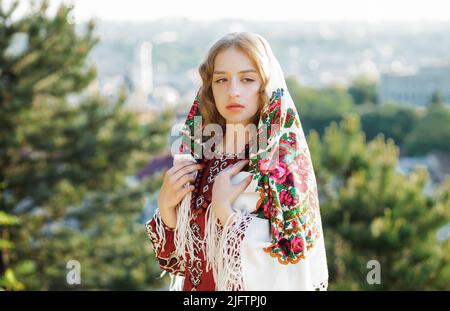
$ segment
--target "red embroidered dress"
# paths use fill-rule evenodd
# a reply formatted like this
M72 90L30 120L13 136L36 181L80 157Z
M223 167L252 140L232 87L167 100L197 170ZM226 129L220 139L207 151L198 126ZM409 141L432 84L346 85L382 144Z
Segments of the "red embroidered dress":
M186 262L176 255L175 249L174 238L175 230L168 227L162 222L158 209L153 218L146 223L146 230L153 247L155 254L161 268L173 274L184 276L183 291L191 291L195 290L208 291L214 291L216 285L214 279L212 270L206 270L206 260L202 250L196 250L195 254L199 260L192 260L190 254L186 252ZM216 153L216 157L212 159L203 159L204 169L198 171L195 181L191 202L191 208L193 215L190 225L194 233L199 239L203 239L205 235L206 211L211 202L212 190L215 177L225 168L249 157L249 145L247 144L244 151L240 155ZM157 221L161 221L164 229L165 241L163 245L157 231ZM242 170L245 171L248 169L248 165Z

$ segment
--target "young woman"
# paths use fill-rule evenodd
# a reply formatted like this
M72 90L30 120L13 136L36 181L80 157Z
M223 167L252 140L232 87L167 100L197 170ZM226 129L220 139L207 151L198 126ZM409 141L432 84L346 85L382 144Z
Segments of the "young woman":
M287 88L281 68L268 43L262 36L252 33L242 32L228 34L214 44L199 69L202 82L186 120L178 153L174 155L174 165L166 172L158 199L158 207L153 218L146 223L146 229L160 265L172 278L170 290L327 290L328 274L316 181L309 151L297 111Z

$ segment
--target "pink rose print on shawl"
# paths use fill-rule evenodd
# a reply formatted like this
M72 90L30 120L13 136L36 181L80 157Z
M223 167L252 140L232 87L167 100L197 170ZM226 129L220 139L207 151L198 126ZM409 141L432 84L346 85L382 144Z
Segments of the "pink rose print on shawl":
M303 251L304 249L304 239L300 237L296 236L291 240L291 248L294 253L299 253Z
M272 160L272 161L268 159L261 159L258 163L258 170L261 172L265 172L269 171L270 174L272 178L274 178L275 182L283 185L290 174L287 167L286 163L283 162L278 159Z
M291 132L287 137L284 137L284 136L280 138L280 145L283 146L285 147L283 148L295 148L296 146L296 136L295 134Z
M274 178L276 183L280 184L284 184L286 180L286 178L289 173L286 163L283 162L278 159L276 159L273 163L273 164L270 169L271 177L273 177Z
M297 167L295 169L297 170L298 174L298 178L295 179L295 187L299 189L299 191L303 193L307 191L308 189L309 170L310 166L308 159L305 155L306 154L301 154L296 157L295 162Z
M273 200L272 193L270 190L269 192L265 194L266 198L265 199L262 203L260 208L262 208L264 215L266 219L270 219L270 214L271 216L270 209L271 209ZM275 228L272 228L272 232L273 230Z
M281 238L278 243L278 245L280 249L284 256L288 256L292 251L295 255L296 254L303 252L305 247L305 243L303 238L302 237L294 236L291 241L288 240L284 238Z
M291 247L290 243L287 239L283 238L282 238L278 241L278 245L280 249L284 256L288 256L290 252Z
M279 199L281 204L285 206L294 206L298 204L298 202L297 198L294 198L289 190L281 190L279 193Z

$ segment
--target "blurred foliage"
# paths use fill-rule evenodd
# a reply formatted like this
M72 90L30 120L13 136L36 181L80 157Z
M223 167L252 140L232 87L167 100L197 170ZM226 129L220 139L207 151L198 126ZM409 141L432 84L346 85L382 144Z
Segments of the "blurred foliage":
M5 263L9 263L10 259L10 251L14 249L15 245L9 238L9 227L20 224L18 217L8 214L0 210L0 250L2 258L3 265L6 266ZM0 289L13 290L22 290L25 288L24 284L17 280L16 276L14 272L11 268L6 268L3 273L0 277ZM0 191L0 199L2 195Z
M339 116L346 112L353 111L354 104L352 98L345 89L334 87L329 87L319 90L314 88L302 86L295 80L297 79L290 77L292 78L287 78L286 82L290 93L295 103L296 103L298 112L301 118L319 118L327 118Z
M410 108L398 106L391 104L386 104L376 108L368 110L361 115L361 122L362 128L365 133L368 140L375 138L378 134L382 133L387 138L393 139L397 145L402 146L406 137L410 134L414 127L419 121L422 114Z
M450 153L450 109L447 108L439 104L431 104L428 108L424 117L417 121L412 129L405 138L405 150L408 154L420 156L426 154L431 151L440 151Z
M400 148L403 156L421 156L436 151L450 153L450 108L445 106L440 93L434 93L426 110L422 112L413 106L408 107L392 103L385 103L379 104L375 94L376 84L362 77L357 77L348 89L332 88L315 89L301 86L295 78L287 79L288 88L302 120L302 124L306 134L313 129L322 137L327 127L333 122L338 122L342 120L344 114L350 112L358 113L361 117L361 126L368 140L375 138L378 134L382 134L387 138L392 138Z
M28 12L19 18L12 19L18 2L8 6L0 2L0 178L1 184L0 231L3 235L0 245L0 287L10 290L95 289L138 289L159 288L164 281L156 279L159 273L141 218L145 194L156 190L161 180L145 180L135 185L126 181L145 165L153 153L159 153L167 146L167 136L174 114L167 112L155 117L151 124L139 124L137 114L124 106L126 95L123 91L117 100L109 100L84 90L95 80L96 70L87 61L87 56L98 40L94 35L94 25L91 21L81 32L70 21L70 8L62 4L53 17L48 14L48 1L35 2ZM66 281L66 263L73 259L81 263L81 285L68 285Z
M363 290L450 290L450 240L440 241L437 237L437 231L444 225L450 222L450 178L438 188L432 196L425 195L423 190L428 178L426 170L422 167L407 175L396 171L399 151L392 139L385 139L382 133L367 143L361 128L359 116L352 114L347 114L338 126L334 121L327 129L322 139L313 129L308 139L319 188L323 224L330 275L330 289ZM377 260L381 266L381 284L369 285L365 278L369 271L366 266L370 260Z
M363 76L360 76L355 79L352 84L348 89L349 94L351 95L355 104L358 105L366 104L367 103L378 104L377 91L377 86L374 82Z

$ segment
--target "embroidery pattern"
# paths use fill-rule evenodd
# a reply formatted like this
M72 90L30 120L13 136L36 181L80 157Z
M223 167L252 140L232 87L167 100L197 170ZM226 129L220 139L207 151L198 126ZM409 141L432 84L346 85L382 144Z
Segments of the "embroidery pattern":
M192 286L192 290L197 290L195 289L200 283L201 275L203 274L202 263L201 258L200 260L197 256L196 259L191 257L189 261L189 278L193 287ZM195 222L195 218L193 218L194 222L191 222L191 228L193 232L193 233L196 237L201 238L200 235L200 226ZM201 248L199 249L197 244L193 246L197 246L194 253L199 254L201 250Z
M237 155L231 154L218 154L220 157L204 161L208 170L206 176L204 170L199 170L196 177L194 185L195 185L191 199L191 211L192 209L191 229L196 240L201 240L202 244L195 244L195 254L199 255L202 250L204 255L206 244L205 237L201 237L200 227L196 221L198 216L206 211L210 205L212 197L212 190L215 177L224 169L237 161ZM199 256L191 256L189 260L188 271L189 269L189 279L192 285L192 290L196 290L201 281L201 277L203 273L202 265L202 261ZM246 145L244 152L248 153L248 145ZM207 261L205 257L203 261ZM201 185L205 185L204 186L200 188ZM197 257L195 259L191 257Z
M152 219L145 224L146 231L153 248L156 258L161 268L166 271L173 274L178 275L185 276L185 262L178 257L175 251L171 251L167 256L162 256L161 253L163 247L164 237L160 237L156 232L158 231L156 227L154 231L151 225ZM156 220L155 224L158 225L158 221L160 221L160 214L156 213L153 218ZM156 255L159 254L159 256Z

